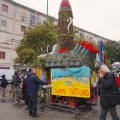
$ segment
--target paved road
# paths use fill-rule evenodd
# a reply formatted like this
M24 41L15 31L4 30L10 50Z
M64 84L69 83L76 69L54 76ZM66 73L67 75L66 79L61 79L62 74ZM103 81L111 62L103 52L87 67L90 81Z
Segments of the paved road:
M7 88L7 92L6 97L4 100L1 95L1 89L0 92L0 120L32 120L34 119L30 117L28 115L28 110L26 110L24 105L22 103L16 104L13 103L11 97L8 92L9 90L9 85ZM71 113L67 112L54 109L49 108L45 108L45 111L44 112L40 112L40 106L38 103L38 113L40 117L36 119L33 120L73 120L72 119L73 115ZM78 115L77 120L98 120L100 108L100 106L96 106L98 107L94 107L93 110L89 110L85 112L86 113L82 115ZM118 113L120 113L120 106L117 107ZM107 120L111 120L108 114Z

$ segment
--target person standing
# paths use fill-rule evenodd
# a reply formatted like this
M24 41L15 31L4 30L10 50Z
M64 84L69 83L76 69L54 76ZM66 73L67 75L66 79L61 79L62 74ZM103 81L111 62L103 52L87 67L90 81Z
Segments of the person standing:
M109 68L105 65L101 65L100 69L98 73L100 82L100 99L101 111L100 115L99 120L106 120L106 117L109 110L109 112L112 118L112 120L120 120L117 114L116 110L116 106L112 106L110 103L110 98L109 98L111 94L115 93L113 92L118 92L118 90L117 83L116 83L114 74L110 72Z
M0 76L2 77L1 85L2 91L2 96L5 97L5 91L7 84L8 86L8 81L6 80L5 75Z
M23 97L22 95L22 100L24 100L26 106L28 106L28 98L27 91L25 86L26 82L27 78L26 80L27 76L27 73L26 73L24 78L23 81L22 91Z
M31 70L32 71L27 74L26 82L26 86L25 84L28 96L28 102L29 116L32 116L33 118L38 117L37 112L37 98L38 88L38 84L45 85L47 85L47 82L45 82L39 79L36 75L36 68L32 68Z
M19 97L19 83L20 79L19 81L19 76L17 71L15 71L13 76L11 77L13 78L12 85L13 91L12 89L13 93L13 100L15 100L15 103L18 103Z

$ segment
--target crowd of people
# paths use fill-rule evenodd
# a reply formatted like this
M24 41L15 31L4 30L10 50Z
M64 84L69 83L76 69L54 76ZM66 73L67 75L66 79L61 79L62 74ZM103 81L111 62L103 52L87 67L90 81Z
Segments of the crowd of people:
M48 85L50 84L46 82L39 79L36 75L36 68L32 68L28 73L25 72L19 75L17 70L12 77L12 81L10 89L10 94L12 94L13 101L15 101L15 103L18 103L20 99L20 95L21 96L21 100L25 102L25 106L26 104L28 107L29 116L32 116L33 118L38 117L37 112L37 100L38 86L44 85ZM117 83L116 83L114 74L112 73L106 65L101 65L101 66L98 72L99 80L98 84L99 86L100 100L101 110L99 120L106 120L107 113L109 112L113 120L120 120L117 114L116 109L116 105L112 105L110 101L110 95L111 95L116 92L118 92L118 90ZM5 97L5 89L8 83L6 79L5 80L5 75L2 75L2 80L1 84L2 90L2 96Z
M13 76L12 77L12 82L10 84L10 95L12 96L12 100L17 104L20 102L24 103L28 108L29 114L29 116L32 116L32 118L38 117L37 112L37 95L39 87L40 84L40 86L43 85L49 85L48 82L45 82L39 79L36 74L36 68L30 68L32 69L28 72L22 72L21 75L19 71L15 71ZM2 96L5 97L5 91L7 84L8 86L8 81L6 80L5 75L2 75L2 80L1 84L2 92Z

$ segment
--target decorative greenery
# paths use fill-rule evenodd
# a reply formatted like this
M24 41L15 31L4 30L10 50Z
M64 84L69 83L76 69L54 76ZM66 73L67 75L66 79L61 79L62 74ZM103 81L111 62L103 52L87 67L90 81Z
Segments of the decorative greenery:
M106 61L108 65L109 65L115 62L119 62L120 60L120 43L116 41L109 41L111 40L107 41L107 42L108 43L104 44L107 56L107 61Z
M100 67L101 66L95 66L95 64L96 60L92 60L90 61L89 59L87 63L91 70L91 71L95 71L97 73Z
M39 67L44 67L45 63L45 59L43 58L39 58L35 60L34 60L27 64L30 66Z
M17 54L18 56L14 61L15 63L19 63L26 64L31 62L32 61L36 60L38 55L43 54L45 54L47 52L47 48L48 44L50 46L49 49L51 51L53 45L57 42L58 38L58 26L56 25L49 19L49 21L47 22L45 21L41 24L37 26L32 27L28 27L30 28L25 32L24 37L21 41L19 46L16 49Z

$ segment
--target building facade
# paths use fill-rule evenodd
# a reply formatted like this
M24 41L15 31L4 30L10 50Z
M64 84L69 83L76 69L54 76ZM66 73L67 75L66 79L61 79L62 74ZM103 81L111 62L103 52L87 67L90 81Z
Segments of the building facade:
M109 39L103 37L96 34L83 29L76 27L74 28L78 31L77 35L81 38L87 41L88 41L92 42L96 44L99 44L100 41L103 41L105 44Z
M0 0L0 68L8 68L13 65L13 61L17 56L17 55L14 49L19 43L22 38L23 38L24 32L30 25L37 25L38 23L42 23L47 18L46 15L40 12L27 7L17 3L11 0ZM88 40L94 41L97 42L100 40L107 41L108 39L102 37L90 32L77 27L75 28L79 31L78 35L82 38ZM54 23L57 24L58 20L54 18Z

